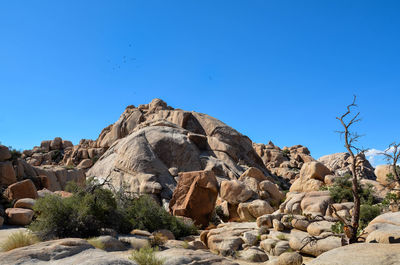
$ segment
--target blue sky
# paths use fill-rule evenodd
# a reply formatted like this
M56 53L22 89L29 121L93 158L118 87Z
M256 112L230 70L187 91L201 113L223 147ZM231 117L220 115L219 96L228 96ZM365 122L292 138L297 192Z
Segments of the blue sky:
M360 145L381 150L394 140L399 140L398 101L400 94L400 1L332 1L247 1L243 0L217 1L171 0L147 1L39 1L15 1L0 1L0 142L21 149L31 148L44 140L60 136L78 143L81 138L95 139L103 128L116 121L127 105L137 105L150 102L155 97L161 98L173 107L206 113L220 119L257 142L272 141L281 147L302 144L308 146L315 158L326 154L344 151L343 142L334 131L341 128L336 118L356 94L363 121L354 129L364 135Z

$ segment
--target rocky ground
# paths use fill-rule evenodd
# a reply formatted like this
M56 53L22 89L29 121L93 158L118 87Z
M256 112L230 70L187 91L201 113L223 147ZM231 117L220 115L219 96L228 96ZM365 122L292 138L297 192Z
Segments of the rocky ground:
M326 188L334 184L335 179L342 178L349 173L350 156L346 153L337 153L314 159L307 147L299 145L280 148L272 143L264 144L253 143L250 139L218 120L205 114L172 108L160 99L155 99L150 103L136 107L128 106L118 121L104 129L96 140L82 140L75 146L69 141L59 138L43 141L39 146L23 151L21 156L15 156L6 146L0 146L0 183L3 194L0 222L4 226L0 230L0 242L11 233L29 224L34 216L33 206L36 200L50 193L65 197L72 195L64 190L69 180L83 186L87 177L95 177L100 180L107 180L117 189L142 194L149 194L174 215L190 218L203 229L198 236L175 239L168 230L163 232L170 238L156 254L167 264L391 264L400 264L400 212L387 212L375 218L365 230L364 243L344 246L344 240L332 231L332 225L343 218L348 218L353 210L353 202L334 203L330 193ZM152 235L146 231L133 231L127 235L102 236L99 240L106 246L105 250L95 248L84 239L69 238L43 242L0 254L0 264L135 264L129 257L133 249L138 249L146 245ZM363 177L360 182L371 187L378 200L382 200L392 187L385 176L393 169L384 165L374 169L361 154L357 159L357 169ZM318 239L308 244L310 238Z

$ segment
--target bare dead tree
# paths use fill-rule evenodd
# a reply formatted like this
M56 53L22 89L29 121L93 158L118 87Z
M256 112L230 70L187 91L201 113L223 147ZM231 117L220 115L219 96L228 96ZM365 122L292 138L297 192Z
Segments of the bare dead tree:
M344 130L338 132L344 137L345 147L350 155L351 158L350 169L352 176L352 191L354 202L354 208L350 224L345 224L344 228L346 236L349 240L349 244L357 242L357 232L359 227L360 211L360 197L358 187L358 178L356 169L357 155L363 152L362 150L355 146L361 136L358 134L351 131L353 125L360 121L359 114L360 116L360 111L353 115L353 108L357 107L356 102L356 96L354 96L353 101L350 105L347 106L347 110L344 114L339 117L335 118L340 121L342 126Z
M400 158L400 143L392 142L394 143L391 143L385 151L386 152L380 153L380 154L385 156L385 160L392 166L393 173L392 171L393 176L393 180L400 184L400 174L398 168L398 162Z

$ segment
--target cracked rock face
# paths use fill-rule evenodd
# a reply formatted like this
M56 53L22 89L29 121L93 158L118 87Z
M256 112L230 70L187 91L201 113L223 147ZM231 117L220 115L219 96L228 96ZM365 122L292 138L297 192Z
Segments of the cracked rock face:
M177 172L185 172L205 170L213 171L219 182L223 179L237 179L248 167L256 167L266 175L270 175L262 161L253 148L251 140L215 118L200 113L177 110L167 106L165 102L157 99L146 105L142 105L137 108L129 106L117 122L103 130L97 141L97 148L109 148L86 174L90 176L95 176L102 179L109 177L115 187L125 186L128 190L138 193L147 193L156 195L161 199L170 200L177 183Z

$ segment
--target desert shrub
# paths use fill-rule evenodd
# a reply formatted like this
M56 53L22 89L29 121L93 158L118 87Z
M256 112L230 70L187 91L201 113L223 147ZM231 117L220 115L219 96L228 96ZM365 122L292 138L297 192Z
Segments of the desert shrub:
M363 204L360 208L360 216L359 227L361 230L365 228L374 218L381 214L381 209L378 205L374 205Z
M343 177L340 177L335 179L333 186L324 187L325 190L329 190L332 200L336 203L349 202L353 202L354 198L353 199L352 188L351 175L347 174ZM359 185L358 192L359 192L361 204L366 204L371 205L379 202L379 201L374 194L373 186L369 184L365 185Z
M341 222L339 221L337 222L331 226L331 229L333 233L340 234L344 233L344 224Z
M156 247L163 246L168 240L168 238L164 235L161 233L154 233L150 238L150 246L152 247Z
M104 243L97 238L91 238L87 240L89 244L91 244L93 247L104 250L105 248L105 247Z
M167 229L171 231L177 238L197 233L197 228L192 224L186 223L181 219L171 215L152 198L148 195L144 195L133 201L128 206L126 210L127 217L132 225L134 229L138 229L145 230L152 232L161 229Z
M17 248L28 246L39 242L40 241L37 236L29 232L22 231L18 231L18 232L13 233L7 237L7 238L0 246L0 248L4 251L8 251Z
M349 201L353 201L352 186L352 184L350 180L351 175L346 175L343 177L336 178L332 186L329 186L325 188L329 191L333 201L336 203L346 202Z
M80 187L74 183L67 183L66 190L73 193L72 197L64 198L53 195L48 195L43 198L38 199L34 207L37 218L32 222L29 228L36 233L40 238L45 239L71 237L89 238L99 236L102 228L110 228L115 230L120 233L127 233L134 229L143 229L152 232L161 229L168 229L177 237L181 237L197 233L196 227L192 224L186 223L179 218L172 216L153 199L149 196L142 196L138 198L134 198L128 195L123 196L119 193L115 193L105 188L93 179L89 179L85 188Z
M131 256L128 258L134 261L139 265L163 265L165 261L157 258L156 257L154 252L158 250L156 249L158 248L154 249L150 247L145 247L138 250L133 251Z
M34 207L37 217L31 224L29 228L33 231L38 234L40 238L45 239L69 237L82 237L86 238L90 237L99 236L101 228L111 228L121 232L129 232L131 227L129 223L117 206L116 201L111 191L101 188L97 188L91 194L82 190L76 190L71 197L64 198L54 195L48 195L43 198L38 199Z

